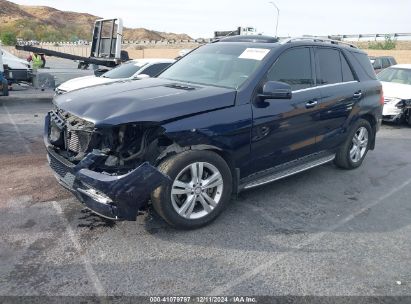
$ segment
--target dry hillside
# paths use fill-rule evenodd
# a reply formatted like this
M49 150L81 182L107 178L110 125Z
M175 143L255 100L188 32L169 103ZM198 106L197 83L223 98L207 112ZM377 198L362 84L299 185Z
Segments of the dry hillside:
M81 13L62 11L50 7L40 6L31 6L19 5L6 0L0 0L0 32L14 32L17 36L27 40L60 41L78 40L79 39L90 40L94 21L100 17L85 13ZM126 40L152 40L175 39L191 39L188 35L184 34L164 33L141 28L125 28L123 33Z

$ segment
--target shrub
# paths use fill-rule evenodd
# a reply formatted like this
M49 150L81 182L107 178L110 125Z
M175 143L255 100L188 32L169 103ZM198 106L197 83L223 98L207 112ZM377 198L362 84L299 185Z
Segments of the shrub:
M15 34L11 32L5 32L0 35L0 40L1 40L3 45L7 45L9 46L16 45L17 43L17 39Z
M382 50L390 50L395 49L396 45L396 39L391 38L391 36L387 35L386 34L384 41L385 42L369 42L368 47L369 49Z

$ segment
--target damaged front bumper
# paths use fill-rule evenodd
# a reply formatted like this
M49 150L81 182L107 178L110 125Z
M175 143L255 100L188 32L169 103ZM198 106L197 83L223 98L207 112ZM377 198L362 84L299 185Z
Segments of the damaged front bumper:
M409 120L411 108L411 99L401 99L395 98L393 99L387 98L386 97L385 102L383 109L382 117L383 121L392 122L402 122L405 118L408 122Z
M108 156L96 150L89 154L81 161L76 165L70 162L55 151L48 138L50 115L46 115L45 124L44 140L48 155L48 162L60 184L74 194L83 204L94 212L106 218L117 220L135 220L139 211L148 200L151 192L161 185L172 182L171 180L147 162L143 163L135 169L123 175L109 175L93 171L89 169L92 165L105 159Z
M402 108L398 108L395 103L393 104L388 103L384 105L383 111L382 118L384 121L393 122L397 121L401 119L404 113L404 111Z

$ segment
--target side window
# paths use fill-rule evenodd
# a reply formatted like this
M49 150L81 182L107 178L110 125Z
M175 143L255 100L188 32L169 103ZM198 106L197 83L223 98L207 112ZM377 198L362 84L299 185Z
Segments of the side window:
M156 63L158 64L153 64L142 71L141 74L145 74L150 76L151 77L152 77L156 76L167 68L171 63Z
M317 48L316 53L316 57L317 65L319 68L319 73L317 73L317 85L324 85L338 83L342 82L341 63L340 57L340 53L338 50L325 48Z
M296 49L292 49L283 53L270 69L267 75L267 81L276 81L283 82L289 84L294 91L297 90L308 88L313 86L312 72L310 51L309 48L298 48Z
M342 70L343 82L355 81L355 78L349 65L346 59L342 53L340 53L341 62L342 66Z

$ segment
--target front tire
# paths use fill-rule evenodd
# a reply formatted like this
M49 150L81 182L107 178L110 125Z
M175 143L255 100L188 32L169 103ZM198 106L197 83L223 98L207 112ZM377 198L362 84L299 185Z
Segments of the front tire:
M345 169L354 169L360 167L370 147L372 136L374 136L372 128L370 124L367 120L363 119L359 119L354 125L349 133L345 142L339 149L336 155L334 162L338 167Z
M230 200L232 189L232 177L230 169L224 159L214 152L208 151L203 151L191 150L170 157L163 161L158 167L161 172L169 176L172 181L170 184L161 186L154 191L151 198L154 208L161 217L168 223L176 228L187 229L194 229L206 225L212 221L219 215Z

